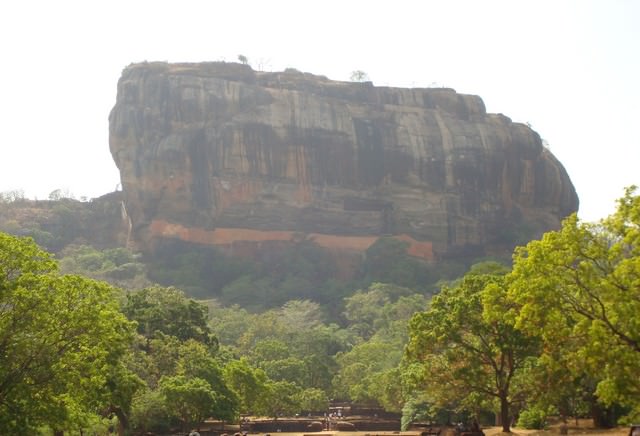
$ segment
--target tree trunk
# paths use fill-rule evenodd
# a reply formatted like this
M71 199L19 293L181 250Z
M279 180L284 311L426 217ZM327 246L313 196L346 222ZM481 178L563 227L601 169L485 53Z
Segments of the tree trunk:
M121 408L118 407L113 410L115 414L118 419L118 424L117 428L118 436L124 436L127 428L128 428L129 424L128 419L124 412L123 412Z
M509 404L506 395L500 395L500 412L502 424L502 432L510 433L510 425Z
M596 401L592 402L590 410L594 425L597 428L613 428L615 420L613 418L613 414L611 408L603 406Z

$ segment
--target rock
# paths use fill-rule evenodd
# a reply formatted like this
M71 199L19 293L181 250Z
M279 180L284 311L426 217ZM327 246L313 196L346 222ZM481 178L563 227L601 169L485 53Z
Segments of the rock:
M558 227L561 219L578 208L578 198L564 167L542 144L537 132L502 115L487 114L481 98L443 88L409 89L375 87L370 83L340 82L290 69L283 72L256 72L246 65L218 62L195 64L144 63L127 66L118 84L117 101L109 117L111 153L120 171L126 207L134 240L144 249L150 249L157 238L176 237L185 240L229 247L236 243L252 244L310 238L327 247L361 252L384 234L408 241L410 254L427 260L462 254L477 255L508 251L516 244Z
M352 423L347 421L337 421L335 424L335 430L339 431L343 431L352 432L357 431L357 430L356 426Z
M323 423L319 421L314 421L306 425L306 431L315 432L322 432L324 429Z

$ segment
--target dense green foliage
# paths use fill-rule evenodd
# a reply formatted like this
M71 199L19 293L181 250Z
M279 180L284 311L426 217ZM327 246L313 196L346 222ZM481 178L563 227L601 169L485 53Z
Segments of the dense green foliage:
M197 246L176 240L158 242L153 258L147 259L149 279L165 286L175 286L198 298L214 298L226 306L237 305L253 313L279 307L291 300L313 300L326 309L327 319L336 322L345 321L341 318L343 299L351 295L354 289L365 288L375 282L391 283L409 288L418 293L427 294L433 292L438 281L454 279L466 270L466 264L442 261L437 268L406 254L406 243L392 238L381 238L367 250L360 266L353 271L353 277L348 280L336 280L338 269L335 259L325 249L308 240L300 241L287 248L257 252L252 259L243 259L227 256L215 247Z
M632 187L619 202L618 209L613 215L597 224L583 223L574 215L565 220L561 230L547 233L541 240L532 242L516 251L510 282L509 298L514 305L513 316L517 326L528 332L540 332L545 342L544 362L562 376L552 379L563 385L568 380L595 380L595 396L606 405L621 404L631 409L630 418L640 416L640 290L640 198Z
M152 338L160 333L174 337L181 341L192 339L208 345L215 344L215 338L210 334L210 330L207 324L207 308L193 300L186 298L182 292L174 288L163 288L154 286L127 295L122 310L127 317L136 321L138 333L147 338Z
M364 276L367 282L380 282L391 283L416 289L423 289L426 285L434 282L432 275L435 275L427 265L413 257L407 255L406 250L408 246L407 242L402 241L386 237L388 238L381 238L377 241L367 250L363 267Z
M536 429L540 430L546 428L547 424L548 411L541 407L537 406L533 406L520 412L516 426L527 429Z
M411 338L406 354L404 377L413 397L440 407L477 413L478 408L500 410L503 418L510 407L522 410L520 424L529 427L542 427L549 412L577 416L590 414L598 426L614 425L619 413L628 413L619 422L629 422L640 417L639 353L640 347L640 198L631 187L612 216L596 224L580 222L574 214L565 220L560 230L546 233L542 238L516 250L513 271L504 276L478 265L452 288L445 287L433 300L429 310L414 316L411 322ZM500 399L500 407L488 400L487 395Z
M117 291L106 284L79 276L58 274L56 263L30 239L21 239L0 233L0 357L0 434L15 434L32 431L43 423L57 429L84 425L103 410L112 408L127 409L130 404L130 396L137 383L123 366L122 360L133 332L132 326L120 312L117 300Z
M338 268L331 256L308 240L249 260L232 259L213 249L168 241L150 261L121 248L101 249L71 243L63 228L50 227L53 246L62 247L59 262L29 240L0 233L0 401L0 434L43 428L70 431L105 426L116 421L121 430L141 433L184 430L210 417L234 422L242 414L269 416L326 410L331 398L403 413L403 426L416 419L439 421L501 417L506 431L513 416L519 416L518 426L543 428L549 415L593 416L601 426L640 418L640 344L640 200L634 189L628 189L615 214L597 224L583 223L572 215L559 229L516 250L513 270L494 262L478 262L464 274L460 263L441 264L439 271L406 255L404 243L384 237L368 250L353 281L335 281ZM45 230L35 222L30 235ZM105 282L127 288L123 293ZM429 297L438 282L440 292ZM20 234L15 222L7 225Z
M48 200L30 200L26 199L18 193L0 193L0 231L20 236L28 236L33 238L38 245L51 252L58 253L70 244L75 243L85 244L87 240L100 245L111 238L121 221L120 193L112 193L91 201L81 201L60 195L54 195Z
M479 274L473 271L468 274L454 287L444 287L438 295L434 297L428 310L414 316L410 323L410 341L406 350L407 364L414 365L411 382L427 389L431 401L442 407L452 407L459 410L478 410L496 405L496 410L502 418L503 431L509 432L512 405L524 402L530 392L527 377L539 352L539 344L536 337L527 337L497 311L492 310L494 301L503 301L507 291L502 274Z
M106 281L116 286L126 289L139 289L151 285L146 276L146 267L140 256L124 248L114 248L102 250L97 250L91 246L70 244L65 247L60 253L60 270L64 273L81 274L99 280Z

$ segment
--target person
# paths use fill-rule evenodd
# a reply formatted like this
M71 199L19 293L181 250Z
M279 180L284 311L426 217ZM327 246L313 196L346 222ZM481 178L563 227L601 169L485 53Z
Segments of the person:
M188 436L200 436L200 433L195 429L193 429L189 434Z

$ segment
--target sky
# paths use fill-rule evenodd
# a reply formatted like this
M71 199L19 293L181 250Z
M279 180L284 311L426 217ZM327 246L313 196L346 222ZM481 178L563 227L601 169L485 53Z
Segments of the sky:
M120 176L108 147L108 114L115 103L117 82L123 69L131 63L146 61L195 62L223 60L235 62L241 53L256 70L279 71L289 67L339 80L348 80L353 70L364 70L375 85L406 87L443 86L482 97L489 113L503 113L515 121L531 124L566 168L580 197L580 218L592 222L612 213L626 186L640 185L640 1L630 0L440 0L366 0L279 1L251 0L141 0L77 1L24 0L3 2L0 6L0 119L0 192L22 190L27 197L45 199L57 188L79 197L94 198L117 189Z

